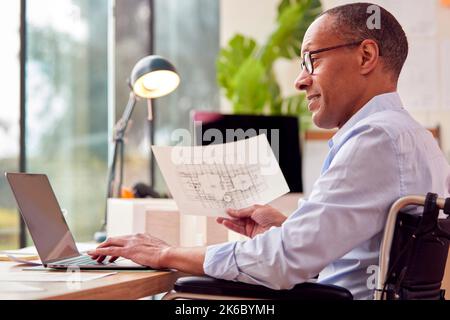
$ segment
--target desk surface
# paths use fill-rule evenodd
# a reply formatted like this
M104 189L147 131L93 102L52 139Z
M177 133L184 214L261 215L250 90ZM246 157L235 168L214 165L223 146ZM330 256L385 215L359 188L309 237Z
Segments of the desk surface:
M26 300L49 299L59 300L64 299L90 299L137 299L165 292L171 290L176 279L183 275L182 273L173 271L167 272L132 272L126 271L102 278L85 282L76 283L77 288L71 288L64 282L19 282L22 284L44 289L44 291L32 292L3 292L0 288L0 300L14 299ZM0 272L19 272L24 267L14 262L0 262ZM4 288L12 284L9 282L0 282L0 286ZM22 271L23 272L34 272L32 271Z

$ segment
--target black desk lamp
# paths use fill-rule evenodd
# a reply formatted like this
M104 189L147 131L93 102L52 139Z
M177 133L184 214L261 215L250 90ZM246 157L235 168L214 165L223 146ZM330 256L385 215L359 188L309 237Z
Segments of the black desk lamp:
M107 195L106 202L109 198L116 197L120 197L123 179L124 149L124 136L138 97L148 99L148 120L152 122L153 116L151 99L161 97L170 93L178 87L180 80L175 68L170 62L161 56L152 55L143 58L137 62L132 71L129 81L130 90L131 89L128 102L122 116L115 126L113 136L114 143L113 156L109 165L108 172ZM97 232L94 237L97 242L101 242L106 239L107 205L106 205L103 225L101 231ZM120 162L119 169L118 182L116 176L116 170L118 160Z

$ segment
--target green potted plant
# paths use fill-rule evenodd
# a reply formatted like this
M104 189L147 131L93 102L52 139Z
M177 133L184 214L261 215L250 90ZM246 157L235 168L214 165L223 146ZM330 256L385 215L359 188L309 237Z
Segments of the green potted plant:
M227 98L232 104L233 113L248 114L287 115L297 115L301 121L301 129L309 127L311 117L307 107L305 95L301 93L287 97L283 97L273 67L276 59L298 59L300 55L301 41L308 27L321 11L321 4L319 0L282 0L278 7L277 24L276 28L270 35L265 44L261 45L251 38L240 34L235 35L228 43L226 47L221 49L217 60L217 77L219 85L224 91Z

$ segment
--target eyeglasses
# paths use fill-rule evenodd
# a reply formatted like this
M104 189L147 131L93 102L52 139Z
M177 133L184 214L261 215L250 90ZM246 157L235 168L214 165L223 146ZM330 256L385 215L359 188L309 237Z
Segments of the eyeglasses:
M306 69L309 74L313 74L314 70L314 59L312 55L320 53L337 49L345 47L354 46L360 45L363 41L359 41L357 42L349 43L320 49L308 52L305 52L303 57L301 63L302 70L306 68Z

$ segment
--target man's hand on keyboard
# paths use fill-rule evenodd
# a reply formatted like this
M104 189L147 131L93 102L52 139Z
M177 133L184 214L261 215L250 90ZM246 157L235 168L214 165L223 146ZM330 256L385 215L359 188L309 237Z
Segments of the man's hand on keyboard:
M160 260L161 256L165 250L169 249L170 245L159 239L146 234L137 234L135 235L109 238L94 250L88 252L91 257L99 262L103 262L107 256L110 256L109 262L113 262L120 257L132 260L136 263L158 269L163 267Z

